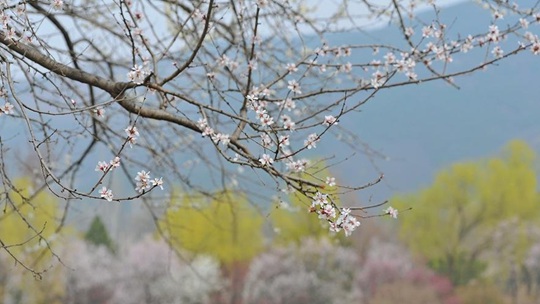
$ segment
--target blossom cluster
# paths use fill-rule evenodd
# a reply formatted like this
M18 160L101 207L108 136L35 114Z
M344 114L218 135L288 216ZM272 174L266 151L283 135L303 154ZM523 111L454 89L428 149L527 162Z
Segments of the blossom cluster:
M310 207L310 212L317 213L319 218L328 221L330 227L330 231L335 232L344 231L346 236L350 236L355 229L360 226L360 222L351 214L351 210L348 208L336 208L332 201L327 197L329 196L318 191L313 197L312 203Z
M99 191L100 197L105 199L110 202L111 201L113 200L114 196L111 190L106 188L108 187L101 187L103 188Z
M132 145L136 144L136 140L137 140L139 135L140 135L137 129L137 127L133 126L128 126L125 130L125 132L128 136L128 140L130 144L131 145Z
M93 111L98 118L104 118L105 116L105 111L103 107L96 107Z
M353 101L366 90L372 92L385 87L451 76L446 67L457 53L466 53L478 47L488 48L489 60L506 57L512 54L502 42L514 31L523 48L528 47L533 54L540 54L540 40L537 35L524 31L534 23L540 23L540 16L533 10L521 13L515 8L522 18L512 26L503 26L501 22L508 11L492 8L493 20L484 27L481 34L468 35L459 34L456 41L451 41L449 27L437 19L427 23L414 23L414 17L404 20L401 28L411 50L391 45L331 46L325 42L313 51L307 47L301 52L279 42L290 35L279 31L269 40L262 27L275 17L278 21L292 22L302 28L301 22L309 21L317 29L317 22L309 19L309 14L280 14L280 12L293 12L294 5L288 3L276 6L272 1L260 0L234 11L239 22L237 31L224 30L212 11L204 9L204 4L190 13L178 14L186 28L190 26L189 17L197 25L206 23L206 29L195 27L170 41L159 33L154 33L155 43L143 43L142 29L153 29L151 20L142 13L144 5L129 9L134 1L121 2L128 9L116 19L124 34L118 36L133 47L128 53L113 56L110 60L122 59L117 65L125 67L124 74L134 87L145 82L146 88L137 87L137 94L146 89L156 91L156 96L143 106L153 110L174 115L183 115L187 120L195 122L200 114L197 126L202 136L212 140L216 148L227 147L242 147L242 156L248 165L262 169L279 179L282 173L299 174L307 170L310 164L301 153L308 154L320 147L322 138L345 115L366 101ZM330 222L332 230L350 233L359 223L349 209L338 207L325 195L318 192L311 207L320 218ZM39 37L32 27L33 21L26 16L26 1L20 1L0 11L0 19L7 39L15 39L24 33L46 43L46 37ZM187 66L194 72L174 74L169 78L156 68L162 65L161 59L177 63L189 56L171 51L182 38L189 38L203 35ZM47 12L54 14L60 9L63 17L77 21L77 14L71 14L75 8L82 10L86 6L70 1L48 0ZM161 179L151 179L149 172L140 171L135 178L137 192L144 193L163 183ZM217 47L207 38L215 34L218 41L220 33L230 33L231 37L225 41L242 41L251 47ZM182 92L191 105L205 112L191 111L184 107L174 108L172 91ZM105 173L120 166L120 157L110 161L98 161L95 171ZM131 146L138 142L139 133L133 122L125 129L126 141ZM374 56L382 49L380 57L360 61L363 56L350 57L353 51L371 50ZM95 117L104 117L105 109L93 105L88 112ZM328 176L319 189L336 186L335 178ZM101 198L113 200L112 191L104 186L100 192ZM331 86L342 80L336 74L348 79L353 87ZM13 106L7 102L0 110L0 114L13 114ZM384 213L395 219L398 215L398 210L388 206ZM235 138L232 146L230 136L221 124L241 135ZM92 53L88 53L89 61L101 62ZM393 80L394 75L408 79L402 83ZM60 48L56 53L70 55L69 50ZM365 73L364 79L355 79L362 69ZM37 7L28 5L34 16ZM272 53L263 43L272 44ZM81 103L86 105L90 103L81 96ZM235 102L241 93L243 102ZM140 120L153 118L139 115ZM220 9L226 15L234 12ZM95 18L102 18L96 9ZM95 54L103 51L98 45ZM281 61L282 66L273 66ZM443 66L445 71L436 71ZM219 16L228 20L229 16Z
M63 8L64 4L63 0L52 0L51 6L52 4L53 9L57 10L61 10Z
M273 126L275 122L273 117L269 114L266 108L268 103L260 97L266 96L269 92L261 91L258 96L255 94L250 94L246 96L248 103L248 108L255 112L257 118L260 122L262 126L266 126L268 127Z
M336 233L343 230L346 236L350 236L355 229L360 226L360 222L356 217L351 214L351 208L339 208L329 199L328 194L324 194L318 191L312 198L312 202L310 206L309 211L317 214L319 219L326 220L329 224L329 230ZM398 210L390 206L384 210L384 213L395 219L398 217ZM330 186L335 186L335 178L331 177L326 177L326 183Z
M120 166L120 157L116 157L108 163L105 161L99 161L95 169L95 171L107 172L112 169L117 168Z
M0 107L0 117L3 114L8 114L6 115L13 114L14 114L14 110L13 112L14 107L11 103L7 102L6 102L3 107Z
M201 131L201 133L203 137L208 136L210 136L212 140L215 144L221 143L223 146L227 146L230 142L230 135L228 134L220 133L216 133L213 128L209 127L207 119L201 118L197 121L197 124Z
M355 217L350 214L351 210L348 208L343 208L340 215L336 221L332 222L330 222L330 230L334 232L338 232L342 230L342 228L346 236L350 236L355 229L360 226L360 222Z
M474 37L470 34L460 42L456 41L445 42L444 38L445 36L446 25L441 23L425 25L422 29L422 41L427 41L423 48L414 48L409 52L400 52L400 60L392 51L383 56L384 62L373 60L369 65L376 70L372 74L370 80L363 83L376 89L384 85L388 78L393 71L404 74L411 81L418 81L418 76L415 72L416 63L421 62L429 67L434 60L441 61L447 63L453 62L452 54L459 52L466 53L473 49L476 46L493 45L491 52L496 59L504 57L504 52L499 43L506 38L506 34L501 32L499 28L496 24L491 24L488 29L487 34ZM540 41L538 36L526 31L522 36L531 45L530 49L532 53L536 55L540 54ZM522 17L519 21L522 29L527 29L530 22ZM415 34L413 28L406 28L405 33L409 39ZM502 15L496 13L493 18L496 20L502 19ZM520 42L521 47L525 48L525 44ZM431 38L435 40L427 40ZM377 53L378 49L374 52Z
M129 81L139 84L143 83L145 79L150 73L147 67L146 68L147 63L145 62L142 66L140 65L135 64L133 68L128 72L127 76Z
M230 70L234 70L238 68L239 64L238 62L233 60L226 55L224 54L219 58L218 58L217 62L219 66L228 68Z
M140 193L144 193L150 190L155 187L160 187L163 191L163 181L162 177L158 178L151 179L149 172L143 170L138 172L135 178L136 184L135 191ZM95 171L106 173L120 166L120 157L118 156L112 160L108 162L104 161L99 161L96 166ZM140 134L135 126L129 126L124 130L128 136L128 140L130 144L135 144L136 140ZM100 197L105 199L108 201L112 201L114 197L112 190L106 187L102 187L99 193Z
M392 217L392 218L397 219L398 214L398 210L390 206L384 211L384 212Z
M281 129L275 124L276 120L269 114L268 107L271 105L277 105L279 115L282 125L281 131L294 131L297 125L290 116L282 113L285 111L289 112L296 108L296 102L291 98L286 98L278 102L270 103L264 99L270 95L270 90L263 88L259 88L255 87L246 97L248 109L255 112L255 116L260 122L262 126L270 128L270 130L260 132L260 145L265 149L272 149L276 144L281 155L274 157L267 153L263 153L259 159L259 163L263 166L271 166L275 161L284 160L287 170L297 173L305 171L308 164L308 160L302 159L296 160L292 157L294 153L290 149L290 135L277 135L275 132ZM304 148L308 149L315 149L321 137L316 133L310 133L304 141ZM331 115L326 115L321 125L328 126L338 125L337 118ZM298 93L300 89L296 81L289 81L289 89ZM199 120L199 125L204 135L209 132L206 126L206 120ZM286 68L291 72L298 70L296 65L289 63ZM272 139L268 132L276 135L277 139Z
M136 178L135 176L136 186L135 190L139 192L139 193L143 193L149 190L154 187L160 187L162 191L163 189L163 182L162 177L158 178L151 179L150 172L147 172L143 170L139 172L138 172Z

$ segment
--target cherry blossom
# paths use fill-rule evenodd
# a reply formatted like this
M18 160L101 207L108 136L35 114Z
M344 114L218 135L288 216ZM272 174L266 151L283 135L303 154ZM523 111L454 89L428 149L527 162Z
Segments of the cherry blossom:
M137 83L141 83L145 80L144 79L148 74L148 72L144 70L143 66L141 66L136 64L131 70L132 71L128 72L127 76L130 82L131 81Z
M529 22L524 18L520 18L519 20L520 24L523 29L527 29L529 24Z
M151 180L152 186L156 186L160 187L161 190L165 189L163 187L163 181L162 177L159 178L153 178L155 179Z
M334 116L330 115L327 116L326 115L323 124L323 125L327 126L334 125L338 125L337 120Z
M296 94L300 94L302 93L300 85L297 81L293 79L293 80L288 81L288 85L287 88L292 91L292 92Z
M414 35L414 29L411 27L407 27L405 30L405 34L408 38L409 37Z
M262 166L268 166L272 165L274 161L272 157L267 154L263 154L259 160Z
M319 220L320 219L327 220L331 220L335 218L336 216L336 210L332 204L327 203L321 206L323 207L321 208L317 211Z
M489 32L486 37L486 40L489 41L497 43L500 39L499 30L497 25L490 25L489 28Z
M461 46L461 51L462 53L466 53L472 49L473 49L473 45L474 39L471 35L468 35L465 41Z
M376 89L383 85L385 81L385 76L381 71L377 70L372 75L371 81L371 85Z
M214 129L208 126L206 126L201 134L203 137L207 136L211 136L215 133Z
M139 133L136 127L134 126L128 126L125 130L125 131L128 136L128 140L131 146L135 144L139 135Z
M150 172L147 172L143 170L138 172L136 178L135 176L136 186L135 191L138 191L139 193L143 193L151 188L150 176Z
M531 52L535 55L536 55L540 54L540 42L535 42L531 47Z
M58 10L62 9L64 5L64 4L63 0L53 0L51 4L53 8L53 9Z
M102 187L102 188L99 192L101 198L105 198L109 202L113 200L113 194L111 190L106 188L107 187Z
M110 164L111 168L118 168L120 165L120 157L115 157L114 159L110 161Z
M501 58L503 55L503 50L498 46L497 46L493 48L492 53L496 58Z
M388 213L392 218L397 219L398 214L398 210L390 206L384 211L387 215Z
M352 64L349 62L347 62L347 63L343 65L340 67L340 71L346 73L351 73L352 71Z
M351 210L347 208L343 208L339 217L335 222L330 225L330 230L334 232L339 232L342 228L346 236L350 236L355 229L360 226L360 222L355 217L350 214Z
M293 72L294 72L298 71L298 67L297 69L296 64L292 63L288 63L286 67L288 71L292 73Z
M105 115L105 109L104 111L103 107L98 107L94 109L94 113L95 113L97 117L102 118L106 117L105 116L104 113Z
M271 138L268 134L264 133L262 134L261 135L261 143L264 148L271 148L274 144Z
M313 208L317 206L322 206L328 204L328 195L320 192L317 192L313 198L313 200L311 206Z
M213 140L215 144L220 143L224 146L227 146L230 142L230 135L228 134L224 134L220 133L214 134L213 131L210 135L212 136L212 140ZM206 132L206 129L205 130Z
M282 115L282 117L283 127L288 130L294 130L295 128L295 124L290 117L286 115Z
M285 109L289 111L291 111L296 108L296 104L294 100L290 98L287 98L280 103L283 107Z
M305 171L308 164L308 161L305 159L299 159L301 160L293 161L289 161L286 165L286 166L288 170L296 173Z
M326 181L325 183L331 187L335 186L336 184L335 177L326 177Z
M104 172L108 170L109 166L109 164L107 162L103 161L99 161L95 169L95 171L100 171Z
M208 124L206 119L204 118L199 118L197 122L197 124L201 130L204 130L205 128Z
M261 123L262 124L266 126L272 126L274 124L274 120L273 117L272 117L266 113L264 113L260 119Z
M3 114L11 115L9 114L14 114L14 110L13 112L14 107L11 103L7 102L6 102L3 107L0 108L0 114L5 113Z
M320 140L318 135L315 133L313 133L308 136L308 138L304 141L304 145L305 145L307 149L312 149L316 148L316 143Z
M137 127L133 126L128 126L125 130L126 134L130 137L138 137L139 135L139 131L138 133Z
M290 140L289 142L290 136L288 135L283 135L279 137L279 145L282 146L289 146L290 144Z

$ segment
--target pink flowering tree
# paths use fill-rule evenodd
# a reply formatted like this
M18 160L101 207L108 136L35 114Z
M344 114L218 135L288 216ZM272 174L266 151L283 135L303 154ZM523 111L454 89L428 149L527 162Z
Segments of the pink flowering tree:
M285 248L277 248L262 254L252 262L245 282L243 299L245 303L262 303L266 304L291 303L359 303L363 295L359 285L361 269L358 257L353 249L337 246L327 239L323 238L319 240L307 239L297 246L293 245Z
M11 188L10 179L17 165L10 161L23 149L29 151L38 171L40 183L26 199L30 204L40 191L49 191L70 203L85 199L95 202L123 202L141 198L151 199L159 189L177 187L187 191L211 192L217 188L232 188L258 195L263 187L287 198L282 192L295 191L313 200L310 210L329 224L331 230L349 235L356 229L369 206L337 206L324 190L331 184L342 192L361 190L381 180L383 176L375 176L369 184L304 177L302 173L313 164L307 158L322 146L331 144L331 138L355 138L354 130L346 130L341 123L384 90L438 80L457 87L460 76L474 72L520 53L540 54L540 40L529 28L540 20L537 6L523 7L503 1L483 1L489 21L477 32L454 32L451 26L438 18L439 7L434 0L422 5L436 14L428 22L416 16L417 0L398 1L344 0L328 2L275 0L229 1L200 0L190 1L119 0L0 0L0 73L1 167L3 194ZM344 32L363 33L368 19L378 24L390 21L401 33L400 41L365 43L366 39L337 44L330 43L333 33ZM476 50L488 55L474 65L452 65L460 58ZM131 183L131 191L114 187L113 178ZM397 210L387 209L386 213L396 218ZM503 44L504 39L515 39L517 43ZM356 151L354 140L346 144Z

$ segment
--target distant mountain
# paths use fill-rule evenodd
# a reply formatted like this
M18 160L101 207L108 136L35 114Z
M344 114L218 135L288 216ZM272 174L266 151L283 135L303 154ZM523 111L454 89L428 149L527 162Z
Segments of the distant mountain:
M375 179L381 171L386 177L381 184L363 191L360 195L363 205L370 196L374 203L390 198L393 194L414 191L429 184L436 172L454 162L496 154L510 139L524 138L536 151L540 152L540 99L540 81L538 75L540 68L540 56L534 56L528 52L486 70L456 79L459 90L441 81L384 90L378 93L375 98L360 108L360 112L342 119L339 124L358 134L360 139L371 147L387 156L387 160L380 158L369 159L363 155L357 155L349 161L331 168L334 174L345 184L357 185ZM132 226L123 224L135 221L134 213L148 212L138 202L134 204L74 204L69 219L84 227L93 217L94 213L102 213L114 237L119 239ZM481 32L490 23L489 14L471 1L442 9L440 18L449 26L449 33ZM345 33L333 35L328 43L333 46L349 43L363 44L402 41L401 33L393 26L362 33ZM320 144L315 152L321 155L337 155L329 163L337 162L350 154L341 142L326 138L331 144ZM17 125L0 120L0 137L24 141L24 127L21 120ZM473 65L484 60L486 53L482 51L455 57L452 65L456 68ZM99 151L84 163L85 171L92 172L100 155ZM433 13L427 12L418 16L429 24L434 18ZM539 25L531 25L531 32L539 33ZM118 188L128 188L127 184L119 181ZM210 179L202 171L197 178ZM509 21L505 18L500 27ZM417 36L422 29L416 28ZM150 221L147 226L153 229Z
M362 140L387 156L390 160L377 160L375 163L379 170L385 173L385 182L364 192L362 197L372 196L380 200L387 198L393 194L414 191L430 182L436 172L454 162L479 158L496 154L511 139L520 138L526 140L536 151L540 152L540 81L538 75L540 68L540 57L527 52L472 75L457 77L456 82L460 89L456 89L441 81L390 89L378 93L376 97L361 108L361 112L345 119L343 124L357 132ZM440 14L441 19L448 25L451 33L473 33L487 30L491 15L476 4L468 2L443 9ZM367 33L357 34L352 33L336 35L331 45L354 41L361 43L393 41L402 41L401 35L394 26ZM367 160L345 165L348 170L338 170L343 180L366 181L376 176L376 170ZM455 57L452 66L461 67L471 66L482 61L486 55L484 51ZM429 24L433 19L433 13L426 12L418 16ZM502 29L513 21L506 17L499 25ZM538 35L540 25L534 24L528 29ZM518 43L509 39L505 44L515 47ZM359 168L354 172L350 172L353 167ZM418 36L421 29L415 29Z

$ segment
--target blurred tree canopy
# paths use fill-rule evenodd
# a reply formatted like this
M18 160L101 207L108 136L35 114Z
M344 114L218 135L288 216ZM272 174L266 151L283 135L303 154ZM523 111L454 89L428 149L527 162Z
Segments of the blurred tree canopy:
M455 284L464 284L481 274L487 266L481 256L489 250L497 238L505 237L494 235L494 230L502 223L513 220L518 235L512 234L513 241L507 244L512 247L510 251L512 261L518 264L522 261L531 241L527 238L526 229L522 229L530 220L537 219L539 214L536 171L535 166L536 155L523 141L511 141L500 156L483 160L459 163L441 171L430 187L411 195L393 198L392 203L400 208L412 207L415 209L401 216L399 234L413 251L427 258L434 269L449 276Z
M84 237L87 241L94 245L98 246L102 245L112 252L116 251L115 250L113 242L108 233L106 228L104 224L99 216L95 216L89 228Z
M7 274L16 277L10 279L18 283L19 288L10 291L13 297L21 303L60 303L59 299L64 293L60 267L53 267L54 263L59 261L58 257L54 257L51 249L54 245L54 241L57 237L58 221L58 202L54 197L45 192L40 192L30 203L29 199L33 184L29 179L20 179L15 181L12 190L5 193L6 199L0 213L0 248L10 256L17 256L16 262L10 261L0 266L7 268ZM38 274L47 271L49 279L45 282L36 280L42 277ZM27 272L21 271L22 267L26 268ZM19 271L9 271L18 267Z
M160 228L176 248L183 249L196 254L206 254L214 257L225 265L250 259L261 251L263 243L262 230L263 218L245 196L231 191L224 191L208 197L200 195L186 195L177 200L175 198L160 222Z

